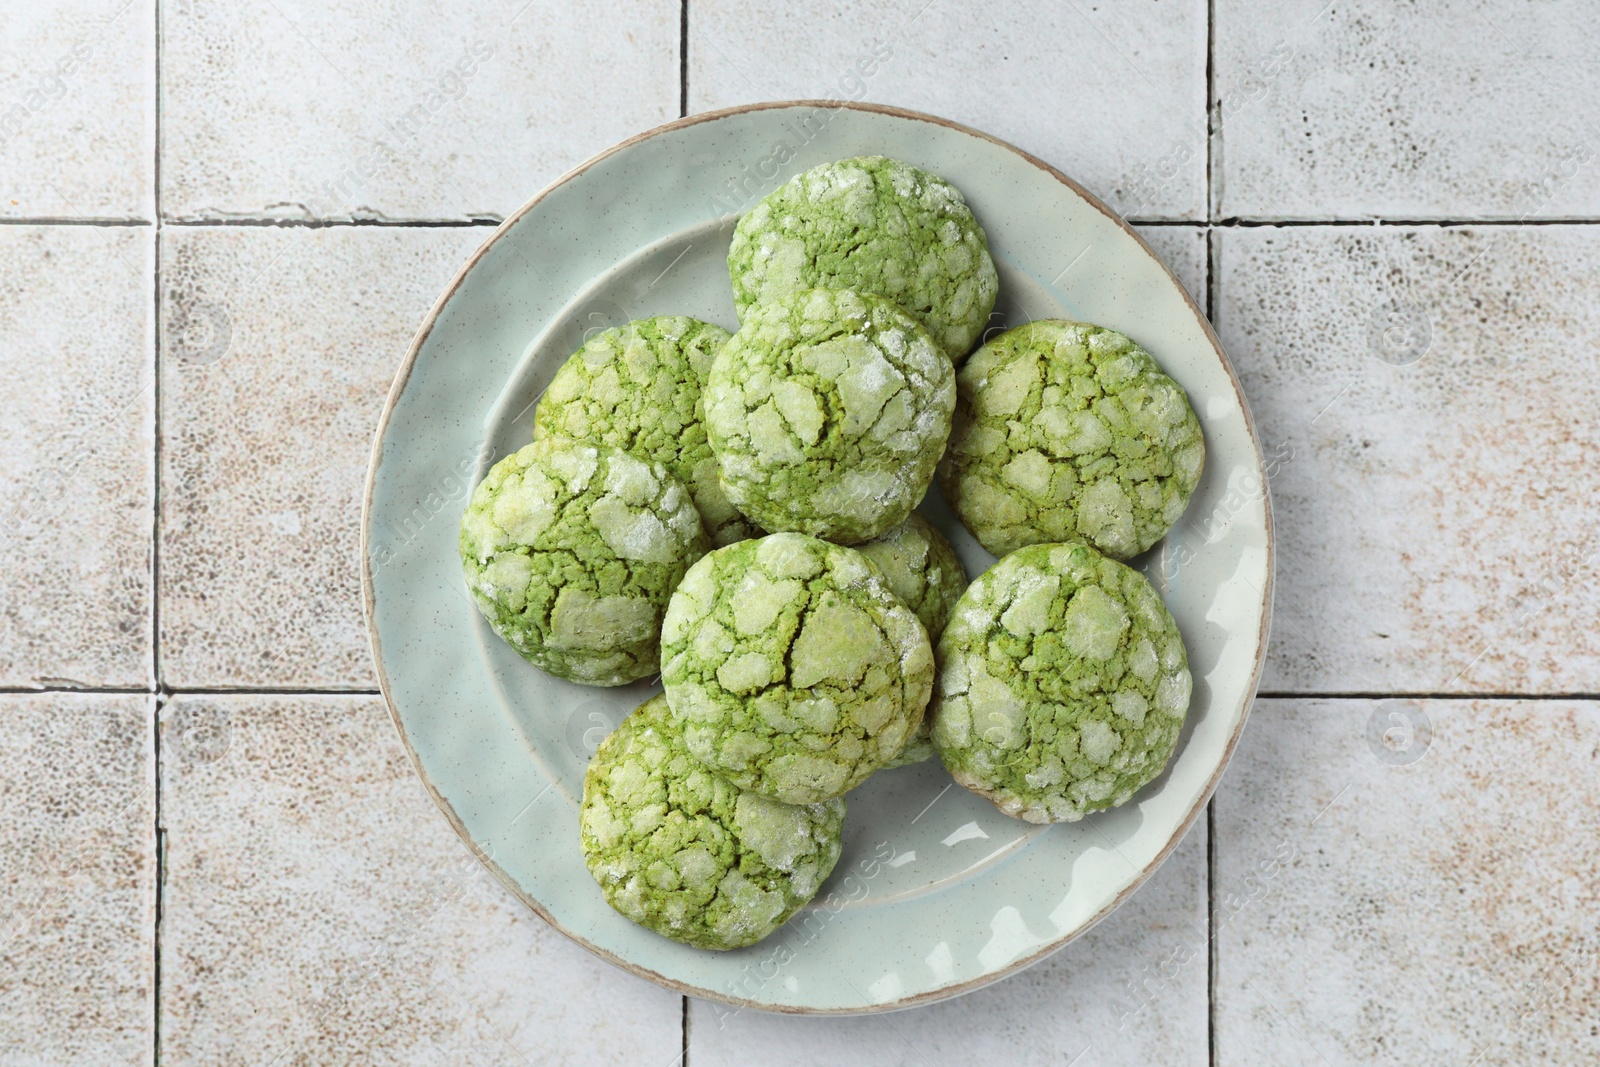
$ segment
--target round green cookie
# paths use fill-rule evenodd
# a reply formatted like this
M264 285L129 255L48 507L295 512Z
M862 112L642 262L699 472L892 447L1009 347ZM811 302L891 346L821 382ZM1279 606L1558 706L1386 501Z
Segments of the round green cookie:
M955 361L966 355L987 323L999 284L984 232L957 189L938 176L896 160L875 155L825 164L798 175L763 199L737 222L729 253L729 270L741 323L753 305L785 299L810 288L853 289L886 297L916 316Z
M955 551L943 534L921 515L914 511L900 523L876 539L855 546L883 575L891 592L916 614L932 641L937 641L957 601L968 584L965 572Z
M890 592L881 575L858 552L800 534L781 533L717 549L692 567L670 600L662 632L662 673L667 697L693 755L741 787L789 803L812 803L845 793L899 753L920 722L931 692L934 664L930 642L918 618Z
M690 755L662 696L653 697L635 710L601 743L585 775L580 827L584 861L612 907L631 920L676 941L707 949L732 949L754 944L778 928L815 895L840 856L845 801L837 798L806 806L788 805L744 791L708 770Z
M620 449L646 460L660 463L688 487L714 544L722 545L754 535L758 532L733 506L720 485L716 465L698 410L702 388L714 355L731 334L719 326L682 316L659 316L608 329L590 339L562 365L540 399L534 415L533 438L561 436Z
M955 399L955 373L950 361L914 319L886 300L845 290L812 290L749 310L741 327L715 358L704 392L704 418L726 492L739 510L769 531L797 531L847 544L872 539L904 519L925 493L948 436Z
M965 572L953 548L942 533L914 510L906 520L875 540L856 546L882 573L892 592L916 613L933 642L937 642L956 603L967 585ZM925 761L936 755L929 734L931 720L925 716L917 731L899 755L886 766L901 766Z
M461 521L459 547L468 589L494 630L530 662L559 677L592 685L620 685L652 674L657 670L661 621L668 599L688 568L711 547L688 491L662 467L614 449L549 438L527 446L497 463L474 491Z
M939 692L932 710L932 741L956 782L992 800L1004 813L1036 823L1075 821L1087 813L1122 804L1162 771L1175 745L1191 696L1191 680L1181 635L1161 600L1140 573L1079 543L1030 545L1007 556L974 581L962 597L939 643Z
M1205 450L1200 425L1184 391L1143 348L1121 333L1093 325L1061 320L1039 320L1003 333L974 353L958 374L959 397L949 448L938 472L945 497L962 522L989 551L1000 556L1028 544L1083 539L1113 558L1128 559L1155 544L1181 516L1201 474Z

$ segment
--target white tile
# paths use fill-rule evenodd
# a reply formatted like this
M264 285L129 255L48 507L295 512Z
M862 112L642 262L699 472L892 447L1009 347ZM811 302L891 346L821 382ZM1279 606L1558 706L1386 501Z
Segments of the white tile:
M295 227L168 227L163 238L161 620L162 677L176 688L248 687L369 687L375 684L360 597L358 551L361 493L378 414L415 330L440 291L488 232L485 228Z
M943 0L875 0L770 7L723 0L697 0L689 6L689 101L690 113L768 99L827 98L873 101L933 113L996 135L1060 168L1129 218L1198 219L1205 215L1205 3L1145 0L1109 6L1084 3L984 5Z
M170 217L282 216L419 218L504 217L569 168L611 144L680 114L680 5L668 0L628 0L590 11L550 0L496 0L467 6L440 0L404 0L379 9L288 0L241 4L163 0L163 212Z
M1593 692L1600 684L1600 638L1592 624L1596 608L1595 564L1600 563L1600 481L1593 476L1600 443L1600 271L1600 227L1558 225L1519 227L1264 227L1221 230L1218 326L1258 420L1272 478L1278 557L1272 640L1263 688L1270 692Z
M51 693L0 696L0 786L5 814L0 831L0 1063L35 1065L132 1065L153 1062L155 902L154 763L152 756L154 697Z
M1134 228L1168 267L1203 311L1205 307L1207 268L1206 238L1204 230L1198 226L1143 226Z
M1459 1063L1485 1066L1592 1064L1600 1059L1597 913L1600 897L1593 875L1600 862L1600 708L1590 702L1262 700L1216 799L1217 986L1215 1011L1218 1063L1293 1065Z
M366 1063L380 1064L667 1063L680 1042L681 997L606 964L565 938L518 901L473 857L429 798L404 754L382 702L360 697L181 697L166 706L162 718L162 796L166 849L162 949L162 1058L167 1064Z
M153 218L155 121L155 0L31 0L0 7L0 193L0 218Z
M151 541L154 443L153 234L149 227L31 226L0 226L0 381L4 381L5 417L0 420L0 686L60 685L138 687L151 683Z
M1600 127L1592 108L1600 88L1600 8L1583 0L1559 0L1531 5L1517 0L1489 0L1464 6L1441 0L1407 4L1367 4L1333 0L1300 0L1268 6L1241 0L1217 0L1215 81L1221 132L1219 151L1220 215L1283 218L1455 218L1596 215L1600 209Z
M1207 1018L1206 836L1203 821L1189 833L1164 866L1124 905L1087 934L1042 963L974 993L927 1007L849 1018L796 1018L690 1000L687 1060L696 1067L759 1063L801 1063L821 1067L863 1064L914 1067L932 1063L1154 1067L1161 1064L1200 1067L1208 1063Z

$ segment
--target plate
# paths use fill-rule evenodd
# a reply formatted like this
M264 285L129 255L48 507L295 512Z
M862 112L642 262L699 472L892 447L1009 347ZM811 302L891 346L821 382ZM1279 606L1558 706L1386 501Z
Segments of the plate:
M1109 913L1158 867L1201 811L1237 742L1261 668L1270 603L1273 547L1262 457L1238 381L1199 309L1145 243L1097 200L1040 160L984 134L935 117L873 105L801 101L755 105L691 117L645 133L600 154L551 185L495 230L454 279L423 323L396 379L377 434L365 496L362 549L364 596L382 690L417 771L453 826L506 886L566 935L628 970L697 997L780 1012L848 1014L905 1007L968 992L1046 957ZM849 795L844 854L817 900L759 945L723 953L687 948L630 923L607 905L581 861L577 816L583 771L595 746L653 687L584 688L535 670L492 633L465 593L455 547L466 496L492 463L529 440L532 404L564 359L596 331L637 318L674 312L736 327L725 257L736 215L794 174L821 162L865 154L889 154L945 176L961 189L987 232L1001 280L994 328L1042 317L1078 318L1122 330L1146 346L1189 393L1207 438L1207 469L1180 527L1137 562L1164 596L1186 639L1195 685L1189 716L1167 771L1123 807L1073 823L1040 828L1011 818L954 784L936 761L878 774ZM993 562L933 494L921 507L952 539L972 577Z

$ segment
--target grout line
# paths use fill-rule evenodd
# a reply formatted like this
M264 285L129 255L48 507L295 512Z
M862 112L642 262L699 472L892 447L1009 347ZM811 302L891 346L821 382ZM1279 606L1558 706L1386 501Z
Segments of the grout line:
M1209 223L1213 227L1230 228L1276 227L1286 228L1348 226L1377 227L1508 227L1572 225L1588 225L1600 222L1598 218L1577 216L1563 217L1516 217L1512 216L1450 217L1445 216L1401 218L1377 217L1328 217L1324 218L1245 216L1231 216Z
M139 695L155 695L157 691L150 686L130 687L103 686L42 685L40 686L0 686L0 695L27 695L61 693L74 694Z
M1468 701L1491 700L1536 702L1591 701L1600 700L1600 693L1576 692L1541 693L1523 693L1499 691L1487 692L1428 692L1422 691L1400 692L1365 691L1315 692L1257 691L1256 699L1310 700L1314 699L1337 700L1419 700Z
M157 690L153 723L154 789L155 903L152 943L152 1066L159 1067L162 1057L162 938L165 902L165 837L162 806L162 758L160 720L165 700L161 690L160 563L161 520L162 406L161 380L162 304L162 134L162 4L157 2L154 6L153 92L154 136L152 168L152 194L154 219L152 353L153 416L154 420L151 567L151 625L152 681Z
M276 696L382 696L381 689L368 688L264 687L175 687L162 689L163 694L169 696L204 696L253 695Z
M680 29L680 109L679 118L688 116L689 50L689 0L681 0Z
M156 689L161 689L160 626L160 604L161 598L160 567L162 485L162 370L161 347L163 341L162 324L162 261L164 232L158 216L154 234L152 348L152 381L154 429L152 478L151 555L152 598L151 605L152 667L151 678ZM159 184L159 161L156 168Z
M152 1064L158 1066L161 1061L161 1033L162 957L165 902L164 898L166 874L166 832L162 823L162 758L160 720L165 701L158 694L154 701L154 814L155 884L152 987Z
M1218 301L1220 252L1220 245L1215 231L1208 228L1205 233L1205 283L1204 300L1206 317L1214 332L1218 330L1216 314Z
M1215 0L1208 0L1206 16L1206 52L1204 113L1206 134L1205 175L1206 204L1205 211L1208 221L1215 219L1219 206L1220 197L1216 188L1215 177L1220 167L1222 149L1221 136L1221 109L1217 107L1213 122L1213 102L1216 98L1215 58L1216 22Z
M103 227L147 227L155 224L150 220L134 218L112 217L77 217L40 216L42 217L0 217L0 225L25 226L80 226Z
M1218 1059L1216 990L1218 971L1218 946L1214 923L1217 862L1217 845L1215 811L1216 798L1214 793L1206 808L1207 846L1207 862L1206 925L1208 950L1207 973L1207 989L1208 1011L1207 1019L1208 1061L1210 1067L1217 1067Z
M688 1067L688 1056L690 1040L689 1033L690 1018L689 999L687 995L682 995L681 1000L681 1035L680 1054L677 1067Z
M1122 220L1135 227L1202 227L1213 229L1332 227L1460 227L1513 228L1551 226L1600 226L1600 217L1579 216L1524 218L1506 216L1389 218L1379 217L1231 217L1223 219L1181 219L1126 216ZM36 217L0 217L0 226L177 227L266 227L315 229L345 227L408 228L489 228L499 226L504 220L493 216L469 218L347 219L278 218L246 216L234 218L166 218L156 222L147 219L82 217L78 218L44 216Z
M1210 229L1351 227L1375 228L1424 227L1455 228L1459 227L1506 228L1519 229L1526 226L1588 226L1600 223L1600 218L1578 217L1516 218L1506 217L1452 218L1441 217L1421 218L1328 217L1314 218L1231 217L1208 221L1200 219L1142 218L1129 216L1122 220L1135 227L1187 227L1203 226Z

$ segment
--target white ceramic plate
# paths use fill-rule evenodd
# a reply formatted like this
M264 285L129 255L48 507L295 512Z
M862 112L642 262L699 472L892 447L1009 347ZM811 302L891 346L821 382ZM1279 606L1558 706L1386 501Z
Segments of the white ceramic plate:
M878 107L790 101L700 115L652 130L599 155L550 186L497 229L456 277L423 324L396 380L378 431L366 495L362 547L366 604L382 688L417 770L454 826L509 888L568 936L627 969L696 996L784 1012L851 1013L921 1004L974 989L1045 957L1106 915L1156 869L1204 807L1238 738L1261 667L1270 602L1272 543L1262 459L1239 384L1198 308L1144 243L1093 197L1038 160L978 132L924 115ZM637 318L675 312L737 327L724 260L735 215L793 174L825 160L886 153L943 175L961 189L986 230L1002 281L995 326L1051 316L1087 320L1130 333L1187 389L1207 435L1207 469L1182 525L1140 561L1182 627L1195 680L1193 706L1167 771L1124 807L1069 825L1038 827L1012 819L953 783L937 762L880 773L849 795L844 855L817 901L762 944L726 954L687 948L636 926L610 909L581 861L577 817L583 770L598 740L653 689L643 684L609 690L570 685L532 668L493 634L466 597L456 556L457 527L469 487L496 461L530 439L532 401L588 332ZM993 562L933 495L922 508L952 539L972 577Z

